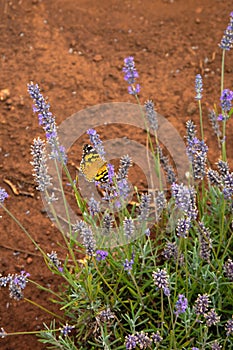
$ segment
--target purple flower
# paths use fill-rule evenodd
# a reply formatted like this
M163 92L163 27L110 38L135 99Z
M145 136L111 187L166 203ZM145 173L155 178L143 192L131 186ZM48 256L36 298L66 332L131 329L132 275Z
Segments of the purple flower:
M116 317L114 313L115 312L112 312L110 308L106 308L108 309L103 310L100 312L99 313L96 317L96 319L103 323L109 323Z
M223 269L225 273L225 274L229 279L229 280L233 282L233 261L230 259L228 259L225 263Z
M195 85L196 96L195 98L196 100L200 100L202 99L202 95L203 87L202 78L200 74L198 74L197 76L196 74Z
M191 140L193 140L196 135L197 131L196 130L196 126L192 120L188 120L186 123L186 126L187 136L186 136L188 144Z
M6 190L0 187L0 204L1 204L6 200L4 199L8 198L8 193L5 191Z
M220 346L219 343L215 340L211 345L211 350L221 350L222 348L221 344Z
M156 272L155 270L152 274L153 279L155 284L158 288L158 289L162 289L164 291L165 295L169 295L170 293L169 288L168 275L166 269L160 269L158 268Z
M151 337L152 341L156 344L160 343L163 339L162 336L161 336L159 331L155 332L157 333L152 333Z
M145 237L150 237L150 230L148 227L144 232L144 234L147 236Z
M187 146L186 151L190 161L192 165L192 168L194 180L203 179L206 174L206 170L207 154L208 148L204 141L199 139L195 137L191 138L187 138Z
M185 217L187 218L182 218L178 219L177 224L176 230L177 234L177 236L185 238L188 236L191 225L191 221L190 217Z
M60 269L61 262L60 261L58 258L56 251L52 251L51 253L47 253L48 258L49 260L49 264L52 268L54 266L58 269Z
M226 29L219 45L223 50L230 50L233 46L233 12L231 12L230 15L230 21Z
M125 337L125 341L126 349L128 350L135 349L137 345L137 337L134 335L129 335Z
M111 215L109 213L105 213L104 216L101 227L102 229L101 234L104 236L109 236L110 233L112 228L113 223L113 219Z
M39 124L42 126L46 133L46 137L48 140L52 138L53 139L57 137L57 133L55 119L50 111L50 104L46 102L43 96L40 92L40 88L39 88L38 84L34 84L31 82L28 86L28 91L31 97L34 101L35 103L34 112L38 112Z
M103 250L97 250L96 253L96 260L101 261L101 260L105 260L108 255L108 252Z
M185 185L181 184L175 184L175 182L172 186L172 196L175 200L175 206L179 209L183 211L186 215L192 219L195 219L197 215L197 212L195 200L195 191L193 187L189 187Z
M208 171L208 179L212 185L214 185L220 188L221 189L225 199L231 199L231 198L233 194L233 172L230 172L229 166L228 163L221 160L219 160L217 164L218 168L218 171L210 169Z
M217 166L220 173L222 177L223 177L229 174L230 169L228 163L220 159L217 163Z
M215 325L220 322L220 315L219 317L214 309L211 309L209 312L204 315L204 316L206 320L206 324L208 327L212 327L210 326Z
M178 248L176 243L174 242L167 242L165 247L162 253L162 254L165 258L165 259L169 260L173 258L175 260L177 259L178 255Z
M124 233L127 239L131 239L134 235L134 230L135 228L133 219L130 216L129 218L125 218L123 222L123 225Z
M181 294L179 294L178 299L175 306L176 310L175 313L178 317L178 315L185 312L187 308L188 304L188 301L186 297L185 299L185 296Z
M27 277L31 276L29 275L31 274L24 272L26 271L21 271L21 274L19 275L16 274L13 280L14 284L18 286L22 289L25 289L27 281Z
M233 98L233 91L232 91L229 89L224 89L220 98L221 103L221 107L223 111L224 112L226 113L230 111L232 107L232 103L231 102Z
M68 157L67 156L66 151L64 147L65 146L59 145L58 144L58 148L54 148L52 149L50 154L49 157L51 159L55 159L59 161L60 162L64 162L66 165Z
M196 314L197 315L204 315L208 311L208 307L210 302L208 294L200 295L199 293L198 297L195 302L194 311Z
M33 111L38 113L39 125L41 125L45 132L46 138L48 142L52 149L51 154L51 158L55 158L59 161L67 162L67 158L64 147L59 145L56 123L55 118L50 111L50 104L46 102L45 98L43 96L40 91L38 84L34 84L31 82L28 86L28 90L29 94L34 101L35 105Z
M124 78L128 83L129 84L134 84L136 79L137 78L139 77L138 72L136 70L135 66L134 57L130 56L124 59L124 66L122 70L125 74Z
M216 134L217 137L220 137L221 135L220 126L219 128L218 118L215 111L214 110L210 110L208 116L208 117L210 121L215 134Z
M134 257L132 253L132 259L130 261L127 259L126 258L124 264L123 262L124 270L127 271L128 271L128 273L131 271L134 263Z
M227 336L233 335L233 318L231 319L229 319L226 323L225 328L227 332L226 333Z
M127 155L125 155L120 158L120 166L118 172L116 176L117 180L127 179L128 175L129 167L132 166L132 161L130 157Z
M204 260L208 262L210 262L210 255L212 247L212 239L210 238L211 234L210 230L207 228L205 226L202 222L199 222L199 226L198 229L199 233L200 249L200 257Z
M137 83L135 87L134 85L128 87L128 93L131 95L137 95L140 91L140 85L138 84Z
M129 183L125 177L124 179L122 179L118 181L117 182L117 193L119 197L122 201L126 200L129 195L130 191Z
M139 332L138 332L135 334L137 338L137 346L141 349L146 349L151 346L152 342L152 341L148 336L148 334L143 331Z
M217 172L219 171L214 170L210 168L209 170L208 168L207 176L208 180L210 183L210 184L215 186L220 187L221 183L221 178L219 173Z
M6 276L4 276L0 277L0 287L7 287L5 286L9 285L9 290L10 294L9 294L11 298L13 298L18 301L22 299L23 299L23 289L25 289L26 285L27 281L28 283L27 277L31 276L29 275L31 274L24 272L26 271L21 271L20 275L16 274L9 274Z
M115 175L114 168L114 166L110 163L107 164L108 172L108 179L109 183L113 183L113 179Z
M150 209L151 195L146 193L141 195L141 200L139 206L139 213L138 220L143 223L144 221L148 219Z
M23 299L23 294L22 290L19 285L15 284L13 280L12 280L9 285L10 297L18 301L22 299Z
M14 276L10 274L6 275L8 276L1 276L0 279L0 287L6 287L8 283L10 283L12 280Z
M33 140L33 144L31 147L31 153L33 157L33 161L31 163L34 169L34 171L33 175L38 185L36 189L42 192L44 192L50 185L51 187L51 178L48 174L47 160L45 147L45 142L38 137L38 138Z
M124 59L124 66L122 70L125 73L124 78L130 86L129 85L128 90L129 94L136 95L140 92L140 85L138 84L135 85L135 82L138 77L139 77L138 72L137 72L135 67L134 58L130 56Z
M67 325L65 325L60 329L62 336L66 337L67 335L68 337L68 333L70 333L75 326L72 326L68 325L68 323L65 324Z
M146 349L151 346L153 339L148 337L148 333L146 333L143 331L139 332L135 332L137 333L133 335L129 335L125 337L125 341L126 349L134 349L137 347L141 349ZM161 340L163 339L160 336ZM157 344L159 342L158 340Z
M144 105L146 112L146 116L150 126L152 130L156 131L158 128L158 124L157 113L156 113L154 108L154 104L152 100L147 100Z
M91 216L95 216L94 215L99 213L100 211L100 202L95 200L93 194L92 195L89 201L88 202L88 208L91 215Z
M91 129L87 130L87 132L88 136L89 134L90 140L96 150L100 156L104 159L105 152L102 141L100 140L99 135L96 131L95 129Z
M82 242L86 250L86 254L91 257L92 257L95 251L96 247L96 241L95 241L93 233L91 229L84 221L80 221L79 225L76 225L75 229L77 229L80 231L80 235L82 238Z

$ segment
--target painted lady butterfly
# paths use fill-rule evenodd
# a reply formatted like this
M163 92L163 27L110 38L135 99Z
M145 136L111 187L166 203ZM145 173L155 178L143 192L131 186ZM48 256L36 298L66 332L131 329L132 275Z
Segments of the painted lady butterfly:
M84 175L87 181L91 182L95 181L104 182L108 182L108 171L107 162L101 158L101 157L94 147L88 144L85 144L83 148L83 152L82 159L80 165L80 170Z

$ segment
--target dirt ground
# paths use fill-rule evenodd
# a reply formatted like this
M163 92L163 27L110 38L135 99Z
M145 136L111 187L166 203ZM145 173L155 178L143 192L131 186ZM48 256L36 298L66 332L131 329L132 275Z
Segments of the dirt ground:
M19 219L46 252L57 251L61 257L64 251L59 245L60 234L45 214L40 195L36 192L32 174L30 148L33 138L44 135L38 124L37 116L32 113L32 103L27 92L27 83L31 81L39 84L44 95L48 97L58 125L72 114L87 107L108 102L134 102L133 97L129 96L122 72L123 59L130 55L134 56L140 77L141 90L140 97L142 103L150 97L154 100L158 112L167 118L183 137L185 133L185 122L191 118L198 124L199 117L197 105L194 99L194 80L196 74L202 73L204 85L203 107L205 138L210 149L209 156L212 164L218 159L219 151L210 125L207 119L207 110L215 103L219 105L221 50L218 46L229 19L229 13L233 11L232 0L153 0L81 0L77 1L69 0L0 0L1 21L0 26L0 90L7 89L6 96L1 95L0 108L0 186L5 188L10 196L6 203L7 208ZM0 245L0 272L4 275L10 273L16 273L23 269L29 272L33 280L47 287L57 289L60 281L47 270L39 253L21 230L5 213L1 210L0 223L1 240ZM0 300L0 324L8 333L38 330L43 327L43 322L49 323L51 319L47 314L27 301L16 302L8 297L8 291L2 288ZM46 349L34 336L18 336L0 339L0 348L6 350ZM44 306L51 310L56 311L49 301L49 295L40 291L33 285L28 285L25 291L25 297ZM226 60L225 87L233 89L233 59L232 52L227 52ZM121 131L127 137L144 143L145 135L125 126ZM229 158L232 165L232 122L230 120L227 137ZM80 162L82 143L75 154L71 153L68 165ZM106 140L113 136L114 130L103 126L100 130L102 139Z

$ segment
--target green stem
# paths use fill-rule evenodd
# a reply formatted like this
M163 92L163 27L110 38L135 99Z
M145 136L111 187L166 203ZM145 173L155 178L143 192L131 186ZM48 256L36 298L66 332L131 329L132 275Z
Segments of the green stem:
M191 332L198 320L197 318L196 318L193 323L188 329L188 333L186 333L184 337L183 337L179 343L180 344L181 344L186 340L184 339L189 339Z
M45 291L52 294L61 300L63 300L63 298L58 294L53 291L52 290L42 286L38 283L30 279L28 279L29 282L37 286L38 289Z
M175 335L174 329L175 331L175 326L176 320L174 323L173 313L173 309L171 305L171 300L169 295L168 298L169 306L171 318L171 323L172 329L170 333L170 348L176 350L176 343L174 333Z
M21 229L31 241L35 246L41 253L45 259L47 259L47 255L45 253L42 249L32 237L29 233L20 222L4 205L0 203L0 205L5 211L13 220Z
M136 288L138 294L140 299L141 305L144 306L144 302L143 302L141 294L140 289L138 286L133 274L131 272L130 275Z
M164 320L164 306L163 295L163 291L161 288L161 334L163 334Z
M29 299L25 298L24 299L24 300L37 307L49 314L64 321L64 318L59 315L56 314L42 306L43 305L38 304L35 302Z
M112 288L105 278L104 277L102 273L100 271L95 261L93 261L94 265L96 269L96 270L104 282L106 286L107 286L114 296L116 300L126 307L127 308L126 304L124 304L124 302L119 298L117 294ZM128 311L130 311L129 308Z
M9 333L7 332L4 337L9 336L25 335L38 335L38 332L39 331L25 331L27 332L22 331L20 332L13 332ZM46 333L49 331L47 330L40 330L39 332L42 333L42 332ZM60 331L60 327L59 329L55 329L51 331L55 332Z
M225 239L225 210L226 204L224 199L221 207L221 212L222 216L221 214L220 227L220 238L218 246L217 255L218 257L219 255L219 253L221 248L223 244L223 242Z
M56 159L54 160L57 174L59 182L59 184L61 192L64 205L67 219L69 228L69 232L71 236L72 230L71 225L69 212L66 199L65 197L64 190L63 186L62 181L58 167Z

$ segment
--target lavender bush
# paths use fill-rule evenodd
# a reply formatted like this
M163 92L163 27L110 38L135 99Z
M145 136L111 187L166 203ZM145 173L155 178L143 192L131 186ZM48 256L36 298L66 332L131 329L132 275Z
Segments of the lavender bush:
M210 118L213 130L222 144L216 169L210 168L207 161L208 149L204 137L201 100L204 92L202 77L198 74L195 80L195 98L199 106L201 139L197 139L197 126L191 121L187 121L187 155L190 161L189 186L177 182L174 170L164 155L157 136L158 124L153 101L145 101L145 113L142 117L148 125L147 137L155 155L155 171L160 175L160 164L166 173L170 191L166 193L162 187L156 193L140 195L138 209L134 206L131 210L122 204L122 199L127 199L129 189L128 176L131 160L127 155L122 155L118 172L114 171L112 165L108 164L108 182L95 184L104 188L105 194L101 200L109 203L108 209L102 209L102 201L96 201L93 196L86 202L79 192L77 184L70 176L67 166L67 153L59 141L55 119L50 110L50 106L41 93L38 84L28 84L28 91L34 102L34 112L38 113L39 121L45 132L45 141L38 138L33 141L32 150L32 161L33 171L38 191L43 192L56 221L56 212L52 211L56 196L53 192L53 180L48 173L45 145L50 147L49 156L56 164L61 164L73 189L77 204L82 214L81 220L74 225L69 225L67 234L61 227L61 236L67 247L67 259L62 263L56 252L44 252L32 238L22 225L7 209L7 194L4 188L0 188L0 207L15 221L41 252L49 269L64 279L64 284L58 295L51 290L53 301L63 313L63 317L56 318L41 331L34 331L41 342L47 345L49 349L180 349L192 350L205 349L233 349L233 320L232 312L233 298L232 287L233 277L232 244L233 232L233 175L227 162L226 141L226 125L233 112L232 104L233 91L224 87L224 55L233 47L233 13L230 13L230 22L219 45L223 51L219 111L210 111ZM30 273L23 271L19 274L13 274L0 277L0 287L9 289L9 296L20 302L24 297L24 290L30 282ZM139 96L140 86L136 81L139 77L133 57L129 57L124 60L123 74L128 85L128 92L140 103ZM105 250L96 243L95 234L97 227L103 237L110 237L114 230L125 238L125 245ZM104 161L105 152L100 136L93 128L87 131L91 144ZM178 213L176 224L168 235L166 228L172 213ZM148 229L147 224L151 218L149 214L152 205L155 211L154 222ZM1 326L1 338L15 334ZM137 229L142 231L140 237L134 235ZM71 261L72 268L67 266L67 260ZM83 258L77 259L77 253L82 254ZM154 133L150 136L149 126ZM117 219L114 211L117 206Z

